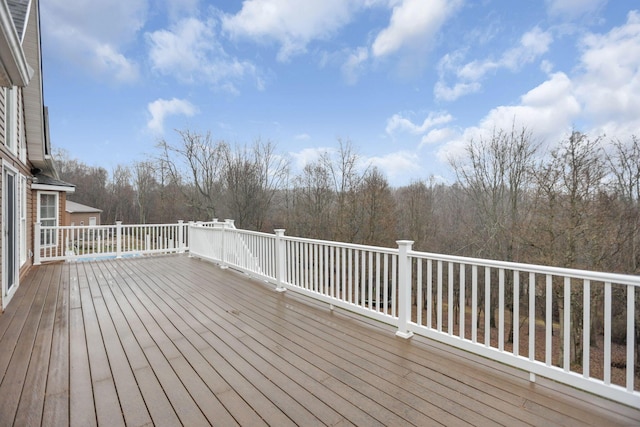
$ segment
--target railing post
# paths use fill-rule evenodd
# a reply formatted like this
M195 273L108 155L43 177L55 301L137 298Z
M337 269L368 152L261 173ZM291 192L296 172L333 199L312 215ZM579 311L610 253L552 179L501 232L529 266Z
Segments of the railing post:
M34 265L40 265L41 263L41 222L36 222L34 226Z
M118 259L122 257L122 221L116 221L116 258Z
M184 246L185 248L184 239L185 234L184 231L184 221L182 220L178 220L178 253L184 253Z
M287 290L283 285L284 281L286 260L285 253L285 243L283 239L285 231L283 228L274 230L276 237L275 247L276 269L276 274L277 286L275 290L279 292L283 292Z
M225 219L225 224L229 226L230 229L236 229L235 224L234 225L235 220L233 219Z
M396 241L399 247L398 260L398 330L395 335L406 339L410 338L413 334L408 328L409 322L411 318L411 292L412 288L411 267L408 253L411 249L413 241L405 240Z
M227 225L226 221L222 226L221 229L221 268L224 269L229 268L226 264L226 251L225 232Z
M191 246L192 238L191 234L192 230L193 225L194 227L194 223L193 221L189 221L187 225L187 240ZM192 257L191 253L191 249L189 246L189 257Z

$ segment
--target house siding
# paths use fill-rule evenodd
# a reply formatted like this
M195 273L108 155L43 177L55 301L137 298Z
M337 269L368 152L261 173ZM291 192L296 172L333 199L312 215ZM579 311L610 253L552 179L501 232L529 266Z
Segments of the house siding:
M18 171L18 180L22 177L26 177L26 220L26 240L27 258L25 263L20 268L18 273L19 281L25 276L33 264L33 221L32 221L34 210L33 206L34 198L31 189L31 169L32 165L28 162L21 161L20 150L26 150L25 138L26 139L25 131L23 91L19 90L17 93L17 124L12 128L15 132L14 137L18 147L18 156L8 149L6 145L6 137L11 137L5 133L6 126L5 103L5 90L1 87L0 94L2 109L0 112L0 127L2 131L0 147L0 162L2 166L7 165ZM0 241L0 279L4 274L4 235ZM4 223L4 206L5 200L2 199L4 191L0 191L0 223ZM4 174L0 172L0 189L4 189ZM20 194L16 194L16 203L20 202ZM2 295L0 291L0 308L3 304ZM18 236L20 243L23 236ZM20 191L20 185L16 185ZM16 218L18 224L20 218ZM21 255L18 250L17 256Z
M96 218L96 225L101 225L101 218L99 212L93 213L82 212L74 213L65 212L65 218L64 225L71 225L80 226L82 222L86 226L90 225L90 218Z
M33 188L33 169L39 169L42 174L55 178L53 164L49 156L49 149L45 134L44 109L42 91L41 58L39 24L39 11L38 0L10 0L11 12L22 36L22 49L27 62L34 72L33 76L25 87L14 88L16 95L16 105L12 108L8 103L7 88L0 86L0 165L10 166L10 170L18 173L17 179L19 191L16 202L20 204L20 196L24 194L26 201L26 211L24 217L18 215L16 219L18 226L18 250L16 255L19 261L24 261L17 273L19 287L22 279L33 265L34 233L34 224L37 219L38 191ZM58 216L59 224L64 220L66 197L65 191L56 191L59 197ZM0 278L6 273L3 258L4 246L4 238L0 238ZM0 190L0 223L5 224L4 212L6 200L2 200L2 193ZM11 150L6 147L7 138L16 144ZM0 172L0 189L4 189L4 174ZM2 299L2 292L0 292L0 307L5 305ZM16 120L7 126L7 119ZM7 135L10 130L15 135ZM24 218L26 224L20 221Z

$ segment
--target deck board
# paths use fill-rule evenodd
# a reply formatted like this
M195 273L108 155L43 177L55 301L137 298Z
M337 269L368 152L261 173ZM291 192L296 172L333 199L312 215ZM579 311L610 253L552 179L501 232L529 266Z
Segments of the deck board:
M34 298L29 306L29 310L23 322L19 322L20 330L16 332L8 334L11 339L17 338L13 347L8 347L7 352L10 356L0 387L0 414L6 415L9 419L14 420L23 394L26 400L32 399L34 396L24 389L24 385L28 371L29 364L39 326L51 282L45 274L40 281ZM17 321L20 317L16 316L13 320ZM48 365L41 368L46 370Z
M123 346L105 301L105 296L102 292L102 278L95 277L96 281L90 286L96 314L100 328L114 383L117 391L118 399L126 424L132 426L142 426L151 423L151 419L147 411L140 409L145 407L143 397L139 390L132 367L129 363ZM104 286L105 293L110 293L108 286Z
M134 259L55 264L36 267L25 279L0 322L0 425L125 425L129 426L220 425L510 425L640 425L640 409L616 404L544 379L531 384L526 373L416 336L409 341L396 337L393 328L291 293L275 293L272 286L203 261L176 255Z
M61 269L60 282L58 289L58 297L55 314L48 373L42 418L44 425L69 425L69 302L69 269Z
M48 278L47 291L37 328L35 340L31 348L28 368L24 382L22 395L20 399L15 421L15 425L40 425L44 403L51 347L59 289L60 273L60 265L58 267Z
M85 332L81 308L74 308L70 310L69 319L69 383L70 391L69 408L70 426L88 426L97 425L95 417L95 407L94 402Z

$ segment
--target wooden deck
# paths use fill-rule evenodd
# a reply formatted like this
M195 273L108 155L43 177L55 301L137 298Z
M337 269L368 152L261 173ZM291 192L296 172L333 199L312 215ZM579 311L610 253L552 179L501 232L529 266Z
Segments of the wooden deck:
M640 425L640 410L612 403L544 379L530 384L528 374L417 337L407 340L395 337L393 329L287 292L278 293L269 285L202 261L178 255L135 259L56 264L34 268L20 288L5 313L0 316L0 425L106 426L185 425L275 425L391 425L543 425Z

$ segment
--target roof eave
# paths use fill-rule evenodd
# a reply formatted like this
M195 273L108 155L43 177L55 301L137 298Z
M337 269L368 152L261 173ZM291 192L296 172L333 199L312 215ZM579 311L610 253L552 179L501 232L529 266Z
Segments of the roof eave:
M22 46L14 25L9 8L5 1L0 1L0 81L0 85L4 87L11 87L15 86L24 87L28 85L34 72L27 62Z
M31 185L31 189L33 190L48 191L53 191L70 193L74 193L75 191L75 187L58 185L42 184L35 183Z
M30 8L25 27L23 47L24 53L34 68L34 73L30 84L23 89L24 98L25 120L27 140L27 154L30 162L36 167L55 177L57 175L54 169L48 140L48 112L44 105L41 56L39 8L37 2Z

